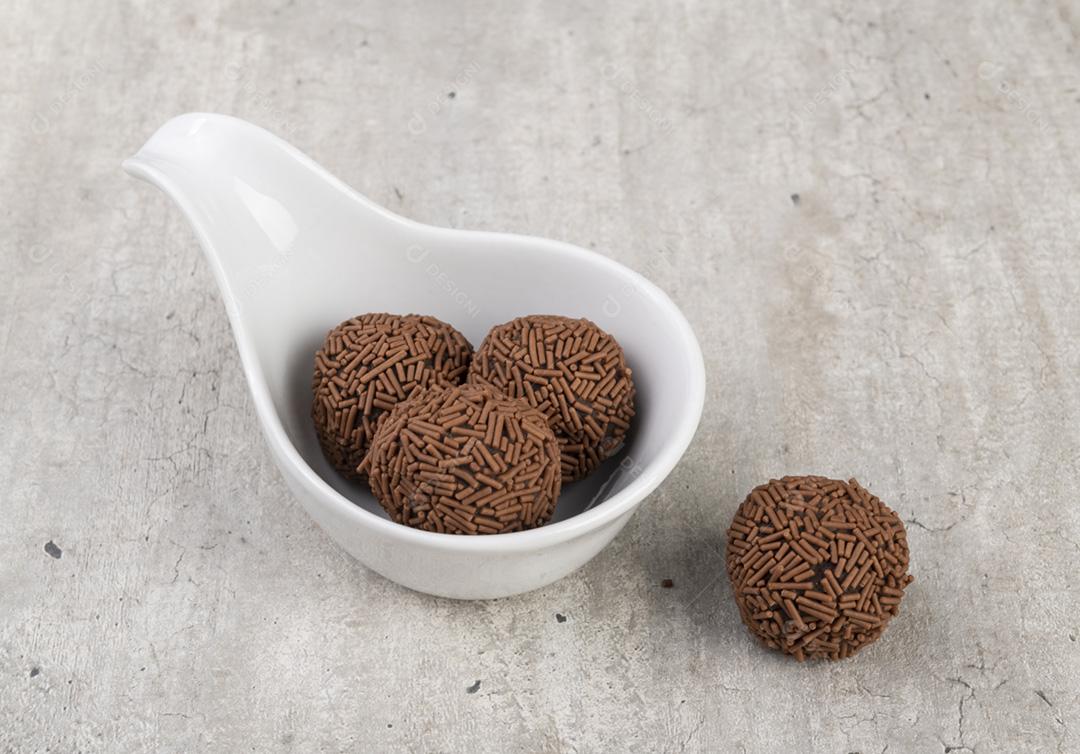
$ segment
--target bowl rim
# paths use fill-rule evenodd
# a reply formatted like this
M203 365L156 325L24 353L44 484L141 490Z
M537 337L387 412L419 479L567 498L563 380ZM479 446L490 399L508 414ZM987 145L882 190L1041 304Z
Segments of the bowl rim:
M239 306L205 229L194 223L195 233L218 283L262 431L282 472L304 486L321 505L331 507L359 526L371 529L391 539L423 547L455 552L500 553L536 550L586 535L631 511L659 486L680 460L695 435L704 407L706 381L704 362L700 345L683 313L661 289L638 272L606 256L566 242L532 235L446 228L421 223L391 212L353 189L293 145L254 124L229 116L206 113L187 113L168 121L158 133L178 121L216 121L249 132L248 138L267 140L356 202L390 222L403 224L413 231L439 235L453 235L483 243L535 244L601 267L630 281L637 294L648 298L676 328L680 348L687 354L690 369L683 410L662 449L623 489L594 506L567 519L525 531L472 536L432 532L403 525L364 509L335 489L310 466L290 440L275 407L262 367L239 311ZM173 198L189 218L193 216L189 200L166 172L155 165L152 146L156 133L137 155L123 162L124 170L159 187Z

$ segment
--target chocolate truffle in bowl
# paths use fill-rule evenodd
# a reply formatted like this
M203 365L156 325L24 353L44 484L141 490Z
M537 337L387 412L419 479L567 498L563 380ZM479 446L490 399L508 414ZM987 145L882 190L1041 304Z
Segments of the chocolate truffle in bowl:
M524 399L545 414L559 441L563 482L582 479L623 445L634 414L635 386L622 349L613 337L589 320L547 315L520 317L492 329L475 355L468 376L468 382L490 384L506 395Z
M496 534L534 528L547 523L555 510L561 487L558 443L543 414L521 399L509 398L488 386L467 384L454 387L434 387L400 403L380 426L361 470L367 472L373 494L394 521L424 530L456 534Z
M456 329L433 317L374 313L361 315L343 322L328 333L322 347L315 355L312 416L322 451L333 467L347 478L359 478L364 476L356 470L366 454L379 422L397 403L432 385L450 385L460 383L467 372L472 347Z
M764 644L801 660L808 658L843 659L877 640L898 611L905 590L913 578L908 574L909 554L905 526L895 513L853 479L847 482L816 476L789 476L755 487L740 506L728 531L726 565L743 622Z

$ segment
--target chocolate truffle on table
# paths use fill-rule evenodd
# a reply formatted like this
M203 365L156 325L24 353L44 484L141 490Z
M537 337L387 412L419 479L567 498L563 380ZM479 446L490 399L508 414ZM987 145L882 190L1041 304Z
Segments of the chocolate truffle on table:
M913 579L908 573L909 555L905 526L895 513L853 479L847 482L816 476L789 476L755 487L740 506L728 531L726 563L741 616L748 629L768 646L798 658L844 659L878 639L897 612L906 587Z
M634 413L635 387L621 347L614 338L589 320L545 315L519 318L493 328L475 354L468 376L468 382L491 384L508 396L523 398L546 415L560 444L563 482L581 479L622 447Z
M394 521L424 530L457 534L493 534L540 527L552 517L561 489L558 443L543 414L520 399L508 398L489 386L467 384L454 387L434 387L400 403L379 427L362 469L368 473L372 492Z
M313 419L323 453L337 471L350 478L361 478L357 468L365 456L379 420L400 401L433 384L457 384L465 377L472 349L462 335L449 325L433 317L374 313L359 316L341 323L327 334L323 347L316 353L313 381Z

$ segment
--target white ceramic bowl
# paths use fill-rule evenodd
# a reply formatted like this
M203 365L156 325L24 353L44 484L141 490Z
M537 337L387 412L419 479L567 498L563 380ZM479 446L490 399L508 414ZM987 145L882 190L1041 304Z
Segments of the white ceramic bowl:
M613 539L639 505L672 470L693 437L703 406L705 379L700 347L683 315L664 293L638 274L598 254L565 243L536 237L435 228L399 217L361 197L286 142L246 122L220 115L188 114L169 120L124 167L129 173L157 185L175 200L192 224L219 283L258 416L272 454L287 483L306 510L333 539L369 568L404 586L433 595L469 599L505 597L547 585L583 565ZM614 335L623 346L637 386L637 417L624 451L586 479L566 486L551 524L526 532L471 537L432 533L392 523L364 486L348 482L331 470L319 450L310 418L312 357L328 329L347 318L368 311L429 314L453 324L476 346L492 326L526 314L555 314L589 318Z

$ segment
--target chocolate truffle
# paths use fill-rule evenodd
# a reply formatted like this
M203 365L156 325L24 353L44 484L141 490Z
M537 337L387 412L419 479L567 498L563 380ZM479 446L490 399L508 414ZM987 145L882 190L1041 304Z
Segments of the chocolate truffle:
M426 530L456 534L493 534L539 527L548 521L554 512L561 486L558 443L543 414L520 399L506 397L489 386L467 384L454 387L435 387L399 404L379 427L362 470L367 471L373 493L394 521Z
M563 482L583 478L622 447L634 413L635 388L622 349L615 339L589 320L537 315L519 318L491 329L475 356L467 378L469 382L490 384L508 396L524 398L545 414L560 444Z
M343 322L328 333L323 346L316 354L313 381L313 418L320 445L328 461L347 478L363 478L357 469L365 456L380 419L400 401L433 384L458 384L465 376L471 355L471 346L458 331L440 320L426 316L374 313L359 316Z
M726 565L744 624L768 646L798 658L844 659L878 639L893 616L897 615L905 587L913 580L908 574L909 552L904 524L895 513L853 479L846 483L817 476L789 476L755 487L740 506L728 531Z

